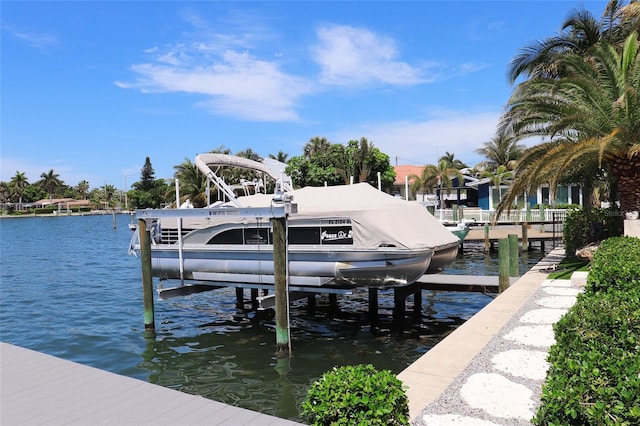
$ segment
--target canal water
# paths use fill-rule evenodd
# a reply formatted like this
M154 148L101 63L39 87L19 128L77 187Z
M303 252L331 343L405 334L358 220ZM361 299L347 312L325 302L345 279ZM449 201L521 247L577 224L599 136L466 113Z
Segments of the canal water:
M367 291L354 291L353 295L338 298L338 310L331 310L327 297L318 297L316 311L308 312L305 299L292 303L291 316L292 359L278 360L275 356L275 324L272 316L237 310L234 289L219 290L155 302L156 335L144 334L140 260L126 254L132 231L128 230L129 216L118 215L114 229L112 216L5 218L0 220L0 340L115 373L287 419L301 420L298 409L311 383L334 366L369 363L397 374L491 301L493 296L473 293L423 291L421 313L411 316L412 298L407 301L407 322L400 327L392 321L393 294L391 290L379 292L380 321L373 327L367 320ZM497 256L483 254L482 247L466 244L464 252L446 272L456 274L497 275ZM543 252L532 251L521 256L521 274L542 258Z

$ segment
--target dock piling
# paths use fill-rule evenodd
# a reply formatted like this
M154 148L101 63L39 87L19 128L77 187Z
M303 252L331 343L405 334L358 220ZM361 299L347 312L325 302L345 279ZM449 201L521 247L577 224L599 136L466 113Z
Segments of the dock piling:
M528 224L529 223L526 222L522 223L522 250L527 250L529 249L528 236Z
M489 252L490 250L491 242L490 244L489 231L489 225L487 222L484 226L484 250L485 252Z
M499 239L499 287L498 292L501 293L507 289L510 285L509 274L510 265L509 256L509 242L508 238Z
M143 302L144 310L144 326L146 331L155 331L155 326L154 312L153 291L152 269L151 260L151 245L150 232L147 228L145 219L138 219L137 231L139 232L140 248L140 252L142 271Z
M273 245L274 279L275 307L277 356L280 358L289 357L291 353L289 334L289 315L287 279L287 272L286 268L287 260L286 235L286 217L271 218L273 233Z
M519 265L518 242L518 236L515 234L508 234L509 250L509 276L514 277L519 276Z

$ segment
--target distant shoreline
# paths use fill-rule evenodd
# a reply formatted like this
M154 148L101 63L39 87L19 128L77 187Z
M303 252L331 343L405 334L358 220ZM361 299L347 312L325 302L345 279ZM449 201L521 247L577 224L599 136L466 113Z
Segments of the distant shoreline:
M118 215L130 215L135 213L135 211L94 211L90 212L72 212L68 213L66 212L56 213L28 214L16 215L8 214L4 214L0 215L0 219L19 218L26 218L49 217L56 217L79 216L106 216L115 214Z

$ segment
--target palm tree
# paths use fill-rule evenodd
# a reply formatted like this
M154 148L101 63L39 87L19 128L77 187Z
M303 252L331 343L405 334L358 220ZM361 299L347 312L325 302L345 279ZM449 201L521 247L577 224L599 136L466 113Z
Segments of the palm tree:
M12 178L10 182L14 189L15 193L19 198L19 209L22 210L22 199L24 192L24 190L29 183L25 172L20 172L16 171L16 174Z
M494 170L487 170L482 173L481 177L485 178L489 178L491 185L497 187L498 191L498 201L502 200L502 184L510 181L513 177L513 173L509 171L505 165L500 165Z
M490 140L484 143L482 148L475 149L475 152L484 156L487 160L478 164L479 168L491 171L495 171L500 165L504 166L509 170L514 170L518 160L526 148L524 144L519 144L517 140L507 132L499 132Z
M89 182L85 180L81 180L76 186L76 191L84 198L82 199L86 199L90 186Z
M601 41L592 48L586 60L583 55L569 54L557 59L566 72L562 78L535 78L519 84L508 103L501 127L512 127L516 137L547 136L549 140L526 151L519 163L513 184L500 205L500 209L508 208L519 193L535 188L546 181L553 188L569 175L580 176L590 181L594 169L608 169L617 181L621 211L640 210L640 46L637 33L632 33L626 40L620 53L609 42Z
M443 190L446 188L448 194L450 194L453 184L453 179L457 178L460 185L463 179L462 173L455 167L454 167L446 160L441 159L437 165L426 165L423 170L421 176L410 176L414 181L412 188L413 193L422 190L427 193L431 193L434 188L438 188L439 192L439 201L441 213L444 206Z
M443 160L446 161L454 167L458 169L464 169L468 167L465 163L460 160L455 158L455 154L446 151L445 155L441 156L439 160L439 161Z
M176 203L178 207L183 199L190 199L195 207L204 207L206 204L206 199L207 177L186 157L184 162L173 167L175 170L174 177L179 179L180 185L181 200ZM175 191L170 187L165 195L165 199L175 199Z
M280 149L276 155L272 154L268 154L269 158L274 159L278 161L283 163L287 163L288 161L288 153L285 153L281 150Z
M53 197L53 192L64 183L59 179L59 175L55 173L53 169L50 169L50 171L46 173L41 173L41 180L37 183L49 193L49 200L52 201Z
M635 31L640 31L640 3L633 0L628 4L619 0L610 0L605 8L602 18L599 22L590 12L582 8L575 9L563 23L560 34L532 44L521 49L519 54L510 62L508 75L511 85L521 76L532 78L558 78L566 74L562 58L568 54L586 55L600 42L604 41L616 46L621 47L628 35Z
M317 136L310 139L308 143L304 146L303 151L304 156L308 158L312 157L316 154L326 152L330 149L331 143L324 137L319 137Z

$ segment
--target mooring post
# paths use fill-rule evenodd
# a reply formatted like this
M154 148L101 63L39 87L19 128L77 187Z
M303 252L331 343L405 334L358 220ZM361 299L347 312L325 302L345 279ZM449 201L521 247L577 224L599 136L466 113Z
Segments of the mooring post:
M484 250L485 252L489 252L490 251L490 247L489 228L489 224L487 223L485 223L484 228Z
M368 287L368 306L369 318L370 322L374 324L378 322L379 318L378 313L378 289L374 287Z
M460 207L456 204L454 204L453 203L452 208L453 221L456 222L458 221L458 207Z
M522 250L528 250L528 224L529 223L526 222L522 223Z
M235 291L236 293L236 308L240 309L244 309L244 289L240 287L236 287Z
M155 326L154 312L153 291L152 269L151 258L151 243L150 232L147 228L145 219L138 219L137 231L139 232L140 252L142 271L143 303L144 309L144 326L146 331L155 331Z
M271 218L273 233L273 245L274 279L275 309L277 357L281 358L290 356L291 350L289 338L289 328L287 274L286 266L287 260L286 233L286 217Z
M512 277L519 277L519 266L518 243L518 236L515 234L508 234L509 248L509 275Z
M499 248L498 252L499 260L499 283L498 292L501 293L506 290L509 286L509 271L510 267L509 256L509 240L506 238L500 238L499 241Z

